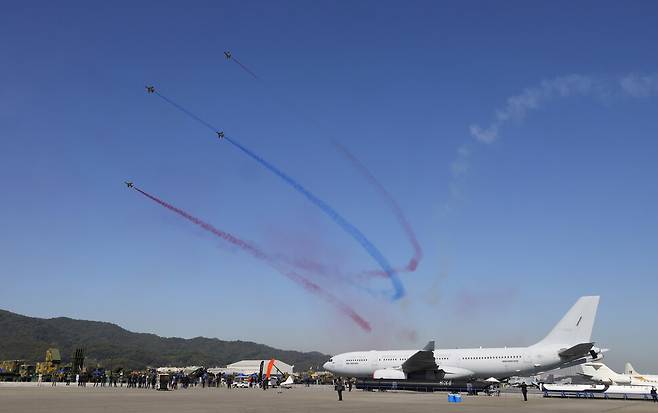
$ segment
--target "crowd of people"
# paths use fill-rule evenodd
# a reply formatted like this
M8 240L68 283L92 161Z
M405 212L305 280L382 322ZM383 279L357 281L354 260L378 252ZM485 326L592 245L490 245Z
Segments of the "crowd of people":
M237 387L260 388L265 390L270 386L270 382L276 382L277 378L273 376L269 378L257 374L247 375L237 375L225 373L214 374L204 369L199 369L191 373L187 374L182 371L176 371L161 373L154 369L144 371L118 372L99 370L77 374L54 374L50 376L38 375L37 380L40 385L47 380L52 387L60 383L68 386L72 384L81 387L122 387L136 389L149 389L170 390L185 389L193 387L202 387L229 388ZM309 379L303 382L311 383Z

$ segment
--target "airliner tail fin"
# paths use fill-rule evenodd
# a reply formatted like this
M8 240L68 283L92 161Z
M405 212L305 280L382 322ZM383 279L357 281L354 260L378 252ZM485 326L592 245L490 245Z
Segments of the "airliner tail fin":
M549 344L572 345L591 342L591 336L600 296L584 296L579 299L555 326L547 336L537 344Z

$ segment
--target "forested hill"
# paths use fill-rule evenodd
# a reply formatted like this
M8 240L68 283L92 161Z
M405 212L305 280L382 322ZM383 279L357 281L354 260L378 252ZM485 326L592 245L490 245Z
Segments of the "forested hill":
M77 320L63 317L48 319L34 318L0 310L0 360L21 359L31 363L44 360L47 347L59 348L64 362L69 362L77 347L84 347L86 356L86 365L95 367L97 363L107 368L116 369L120 367L128 369L138 369L146 367L199 365L209 367L221 366L245 359L263 359L276 358L295 366L295 371L305 370L312 366L318 368L330 357L318 352L304 352L280 350L261 344L243 341L226 341L201 337L189 339L160 337L154 334L130 332L114 324L104 322Z

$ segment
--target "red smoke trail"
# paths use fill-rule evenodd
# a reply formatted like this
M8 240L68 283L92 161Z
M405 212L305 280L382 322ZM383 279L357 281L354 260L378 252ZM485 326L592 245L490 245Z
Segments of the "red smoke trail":
M359 285L353 278L352 276L345 274L338 269L332 268L332 269L321 263L308 259L303 259L291 258L282 254L278 254L269 258L271 259L302 271L306 273L311 273L328 279L335 280L345 283L372 295L381 295L367 287ZM386 273L382 271L382 277L387 277ZM380 276L380 274L375 275Z
M412 246L414 253L407 265L404 269L396 270L398 272L411 272L415 271L423 255L421 247L417 239L414 231L401 208L397 202L393 197L367 168L364 164L359 161L347 148L333 139L332 142L336 148L345 158L349 160L352 164L367 180L377 191L386 202L394 214L397 220L402 227L408 240ZM386 272L374 270L365 272L365 274L373 275L386 276Z
M340 214L326 202L317 196L292 177L276 166L242 144L233 137L225 136L220 130L177 103L160 93L154 91L152 85L149 89L149 93L153 93L183 113L201 124L238 149L275 175L317 207L358 243L371 258L377 262L390 280L392 284L394 291L390 298L393 302L404 296L405 292L404 286L386 258L376 246L353 224ZM227 59L231 55L227 53Z
M299 284L308 291L321 297L336 307L342 312L348 316L365 331L371 332L371 325L350 307L316 284L304 277L292 271L288 271L283 269L276 263L274 259L257 247L245 241L219 229L164 201L136 187L133 188L143 195L164 207L176 213L207 231L249 253L254 257L265 261L279 271L283 275Z

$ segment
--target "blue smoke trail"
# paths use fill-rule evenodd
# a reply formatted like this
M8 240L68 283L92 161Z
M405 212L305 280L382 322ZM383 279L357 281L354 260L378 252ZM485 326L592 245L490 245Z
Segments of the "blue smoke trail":
M404 294L404 288L396 273L383 255L362 232L338 213L325 202L310 192L300 184L270 163L248 149L230 137L226 137L226 140L231 143L246 154L279 177L317 206L336 223L355 239L382 268L390 277L395 289L394 300L401 298Z
M230 137L226 136L226 140L291 186L319 208L345 231L355 239L364 249L380 266L389 277L395 290L392 297L394 301L403 297L405 293L403 285L395 271L384 256L374 244L357 228L327 204L289 176L269 162L265 160ZM218 133L219 129L210 124L175 102L156 91L155 94L176 108L215 133Z
M171 100L165 96L156 91L155 94L164 100L196 121L207 127L209 129L216 133L220 130L214 126L200 118L191 112L175 102Z

